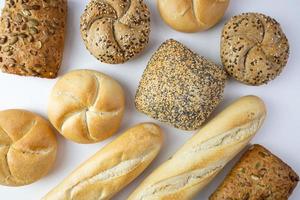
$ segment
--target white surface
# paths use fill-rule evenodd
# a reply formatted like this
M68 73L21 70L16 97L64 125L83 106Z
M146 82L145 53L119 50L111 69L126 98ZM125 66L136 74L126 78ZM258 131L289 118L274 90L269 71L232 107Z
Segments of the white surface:
M133 102L134 94L143 71L151 55L163 41L169 38L175 38L186 45L196 52L220 64L219 49L219 43L221 30L224 23L231 16L248 11L261 12L271 16L280 22L290 42L291 52L288 64L282 75L267 85L258 87L249 87L231 80L225 90L225 101L218 107L217 112L231 101L242 95L251 94L257 95L264 99L268 108L268 116L263 127L252 142L264 145L294 168L300 174L300 163L299 159L300 145L300 121L299 117L300 109L300 60L299 56L300 48L300 16L299 12L300 2L296 0L233 0L225 17L219 25L206 32L193 34L187 34L176 32L164 24L158 14L154 0L146 1L150 7L152 16L152 30L150 43L147 49L135 59L122 65L109 65L98 62L85 48L81 39L79 29L79 19L88 0L69 0L68 28L63 65L60 71L60 76L71 70L85 68L98 70L110 75L122 83L127 93L127 111L120 132L139 122L148 121L155 121L142 114L136 112ZM55 167L48 176L37 182L28 186L13 188L0 186L0 199L21 200L34 200L39 199L71 172L78 164L90 157L106 143L112 140L112 138L104 142L92 145L79 145L66 140L59 135L59 148L58 157ZM31 110L46 117L47 99L52 87L57 80L50 80L9 75L0 73L0 84L1 98L0 109L19 108ZM152 170L174 153L176 149L186 141L193 133L181 131L159 123L165 131L165 145L155 162L135 181L113 199L124 200ZM204 200L212 193L236 160L229 164L223 172L205 189L195 199ZM300 200L300 185L294 192L290 200ZM1 8L5 0L0 0Z

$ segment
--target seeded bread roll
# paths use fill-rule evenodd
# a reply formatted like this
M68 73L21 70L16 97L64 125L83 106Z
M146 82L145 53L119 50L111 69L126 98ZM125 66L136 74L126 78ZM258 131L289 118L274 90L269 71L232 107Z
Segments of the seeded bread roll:
M80 200L111 199L115 194L126 186L145 170L145 168L149 165L159 152L162 144L163 138L162 131L157 125L150 123L142 123L131 128L112 142L99 151L92 157L82 164L57 186L44 197L43 200L66 200L70 199L75 200Z
M299 180L298 175L286 164L280 159L274 155L269 151L260 145L253 145L243 156L216 191L211 195L210 200L217 200L224 199L239 200L243 199L252 200L264 199L277 200L287 200L292 193Z
M100 72L89 70L77 70L69 73L60 78L53 89L49 99L48 110L48 117L55 128L66 138L78 143L96 143L109 137L117 131L121 123L125 108L125 99L124 92L119 83L110 77Z
M163 43L160 47L154 54L150 60L144 72L136 93L135 102L136 108L140 111L158 120L172 125L177 128L185 130L194 130L198 129L220 102L223 97L223 92L226 80L226 72L219 66L194 53L182 44L174 40L170 39Z
M36 76L46 78L54 78L56 77L61 64L64 45L65 30L67 10L67 0L6 0L0 21L0 68L3 72L26 76Z
M191 199L211 181L223 168L228 162L244 148L256 133L261 126L266 116L266 109L264 103L260 98L253 96L247 96L241 98L233 103L208 123L195 135L188 141L168 160L159 167L143 181L141 185L131 194L128 200L154 200L161 199L184 200Z
M81 35L87 48L90 52L93 55L102 62L113 64L124 63L138 54L145 48L148 43L150 31L150 13L146 4L141 0L104 0L106 1L91 0L81 17Z
M229 4L229 0L192 0L194 1L188 0L158 0L157 2L159 11L162 18L168 25L176 30L183 32L194 32L206 30L212 27L219 22L224 15L227 8Z
M288 41L278 22L270 17L259 13L245 13L240 15L232 17L230 21L226 23L225 27L224 27L221 39L221 57L224 67L231 76L237 80L250 85L260 85L265 84L274 79L279 75L287 63L289 55L289 46Z
M20 186L29 184L34 182L45 176L52 167L56 158L57 146L57 141L55 135L52 130L49 123L44 119L36 114L23 110L6 110L0 112L0 184L8 186Z

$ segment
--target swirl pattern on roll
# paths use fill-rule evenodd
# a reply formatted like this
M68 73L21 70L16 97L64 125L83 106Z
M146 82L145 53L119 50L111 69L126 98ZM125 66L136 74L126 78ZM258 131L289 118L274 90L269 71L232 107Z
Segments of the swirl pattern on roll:
M67 138L78 143L94 143L105 139L109 137L118 130L119 127L122 120L125 107L125 101L124 92L119 83L110 77L100 72L89 70L76 70L65 75L57 82L52 91L49 102L48 109L48 115L51 122L60 133Z
M224 26L221 42L221 58L224 66L228 73L236 79L244 83L251 85L260 85L268 82L277 77L285 66L287 62L289 54L289 46L288 41L278 22L271 18L265 15L257 13L245 13L234 17Z
M141 52L148 43L150 31L150 12L145 3L141 0L92 0L87 6L81 18L81 34L85 44L90 53L102 62L113 64L124 63Z
M45 175L50 169L52 167L56 157L57 145L55 136L48 122L42 118L35 114L24 110L6 110L0 112L0 185L17 186L26 185L36 181Z

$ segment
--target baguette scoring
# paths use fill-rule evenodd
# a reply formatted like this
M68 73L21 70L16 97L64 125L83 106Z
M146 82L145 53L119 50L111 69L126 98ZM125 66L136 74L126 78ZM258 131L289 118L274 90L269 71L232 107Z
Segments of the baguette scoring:
M163 199L182 200L191 199L213 179L223 168L226 164L246 146L256 133L263 123L266 115L266 109L262 100L255 96L245 96L236 101L228 107L208 123L195 135L177 151L177 153L159 167L143 181L141 185L130 195L129 200L152 200Z

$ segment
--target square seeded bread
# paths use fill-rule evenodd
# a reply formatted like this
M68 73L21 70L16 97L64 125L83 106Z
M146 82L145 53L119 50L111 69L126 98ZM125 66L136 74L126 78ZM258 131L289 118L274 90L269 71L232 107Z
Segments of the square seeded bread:
M141 112L148 115L153 118L171 125L177 128L185 130L197 130L213 111L223 98L223 93L227 77L224 69L203 57L196 54L182 44L175 40L169 39L161 45L151 58L144 72L137 91L135 99L136 108Z
M287 200L292 193L299 180L298 175L286 164L284 162L262 146L260 145L253 145L242 157L240 161L236 165L215 192L211 195L210 200Z
M55 78L60 67L62 59L64 44L65 31L67 8L67 0L6 0L5 5L0 20L0 68L3 72L27 76L36 76L46 78Z

